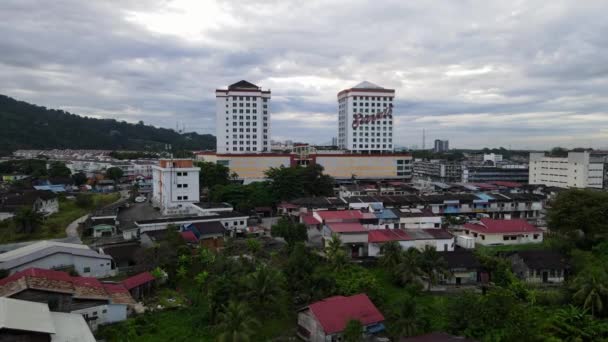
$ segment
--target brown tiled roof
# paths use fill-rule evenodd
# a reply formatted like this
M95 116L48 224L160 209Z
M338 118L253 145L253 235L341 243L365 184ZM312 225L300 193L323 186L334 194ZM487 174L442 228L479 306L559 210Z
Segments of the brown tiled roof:
M8 297L28 289L42 290L50 292L71 294L76 299L91 299L108 300L113 303L120 304L134 304L135 300L133 299L125 286L121 284L114 284L102 283L98 279L90 277L71 277L68 273L64 272L34 268L30 268L0 280L0 297Z

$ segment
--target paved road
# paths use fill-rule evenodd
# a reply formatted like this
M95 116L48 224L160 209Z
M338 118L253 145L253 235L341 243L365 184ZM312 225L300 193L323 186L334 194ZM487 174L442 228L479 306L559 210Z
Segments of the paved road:
M66 232L67 238L71 239L76 243L82 244L78 231L78 226L82 223L86 221L90 213L89 213L71 222L66 228ZM113 203L117 203L129 197L129 192L124 190L120 192L121 198L118 200Z
M82 244L82 242L78 233L78 227L80 223L82 223L87 220L89 214L87 214L83 216L70 223L66 228L66 234L68 238L70 238L75 239L76 243Z

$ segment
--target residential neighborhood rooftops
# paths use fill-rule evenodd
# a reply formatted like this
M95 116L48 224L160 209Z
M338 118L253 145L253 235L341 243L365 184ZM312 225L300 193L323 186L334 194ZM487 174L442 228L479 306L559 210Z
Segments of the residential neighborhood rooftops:
M112 303L117 304L128 304L135 303L133 299L128 293L128 287L139 282L134 280L123 284L109 284L103 283L96 278L86 277L73 277L65 272L35 268L29 268L29 269L19 272L0 280L0 297L7 297L21 292L27 289L39 290L51 292L70 294L75 298L85 299L107 300Z
M188 230L189 231L180 232L180 234L184 240L185 241L189 243L197 243L198 241L197 237L195 235L192 231Z
M226 232L226 228L218 221L214 221L212 222L199 222L193 223L187 226L188 228L192 228L196 229L195 236L198 231L198 238L202 235L219 234L223 234Z
M342 210L340 211L317 211L316 213L321 219L325 221L348 220L358 220L364 218L359 210Z
M368 234L368 243L382 243L390 241L409 241L416 240L449 239L453 238L452 234L443 229L409 229L405 230L397 229L378 229L374 230L370 230Z
M367 229L362 225L359 223L354 222L350 223L328 223L327 225L330 230L334 233L363 233L367 232Z
M542 230L534 226L523 219L500 220L498 219L482 218L479 223L466 223L463 225L465 229L468 229L476 232L490 234L515 233L541 233Z
M457 250L453 251L445 251L439 252L440 256L445 260L448 266L448 269L468 269L477 268L481 266L479 260L475 257L474 253L468 250Z
M306 214L302 215L302 220L304 224L309 225L316 225L320 224L320 221L315 218L312 214Z
M308 307L321 325L326 334L333 334L344 330L349 320L356 319L360 321L362 325L368 325L384 321L384 317L382 314L365 294L359 294L348 297L340 296L334 296L312 304Z

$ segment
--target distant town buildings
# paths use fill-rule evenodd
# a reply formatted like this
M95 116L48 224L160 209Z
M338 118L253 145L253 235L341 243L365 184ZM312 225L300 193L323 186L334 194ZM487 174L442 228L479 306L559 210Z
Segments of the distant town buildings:
M530 153L529 184L541 184L564 188L602 188L604 175L604 162L603 158L594 156L588 152L569 152L567 157L563 157L549 156L544 153Z
M413 164L413 172L416 177L433 181L450 182L460 182L462 178L463 165L459 162L452 162L445 160L416 160Z
M385 152L392 152L394 148L393 141L393 101L395 94L395 89L386 89L372 83L365 81L352 88L343 90L338 93L338 115L339 119L338 136L338 147L354 152L372 153Z
M434 152L437 153L443 153L449 151L449 142L448 140L444 140L436 139L434 142Z
M217 152L234 154L243 153L257 153L270 151L270 104L271 92L247 81L243 80L231 85L226 89L216 89L216 126Z
M264 179L266 170L272 167L304 165L302 166L318 164L324 167L324 173L340 180L351 179L396 179L403 180L412 178L412 157L408 154L375 154L371 155L347 153L343 151L317 151L313 149L299 153L246 154L224 154L205 152L196 154L197 160L213 162L224 165L237 174L239 178L248 182Z

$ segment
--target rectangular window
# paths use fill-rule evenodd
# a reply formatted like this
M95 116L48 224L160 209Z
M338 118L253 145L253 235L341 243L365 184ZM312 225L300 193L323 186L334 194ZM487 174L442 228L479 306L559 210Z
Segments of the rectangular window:
M90 267L84 267L83 270L84 273L90 273Z

